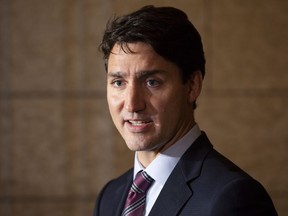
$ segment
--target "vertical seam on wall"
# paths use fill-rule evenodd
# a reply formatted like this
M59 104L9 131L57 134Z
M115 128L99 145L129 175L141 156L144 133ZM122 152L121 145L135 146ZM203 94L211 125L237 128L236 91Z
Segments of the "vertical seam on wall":
M1 164L0 170L4 180L3 183L4 186L2 194L0 194L2 202L2 210L0 214L8 216L11 215L11 152L11 144L10 140L11 128L11 109L9 99L10 84L9 69L9 10L9 0L2 0L0 14L2 14L0 18L1 24L1 39L0 43L1 47L1 58L0 83L1 87L0 92L1 92L0 99L1 119L0 123L1 127L1 138L0 142L1 154Z

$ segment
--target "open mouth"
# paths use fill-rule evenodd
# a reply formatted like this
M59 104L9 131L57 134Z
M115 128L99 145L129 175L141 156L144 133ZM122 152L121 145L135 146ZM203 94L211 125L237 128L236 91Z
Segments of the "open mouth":
M128 120L127 122L134 126L141 126L149 123L152 121L148 121L136 120Z

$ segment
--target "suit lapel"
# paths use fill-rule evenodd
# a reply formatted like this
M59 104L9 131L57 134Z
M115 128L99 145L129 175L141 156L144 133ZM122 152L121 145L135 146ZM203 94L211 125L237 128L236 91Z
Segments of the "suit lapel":
M208 152L212 150L212 146L209 141L205 134L203 133L184 154L174 169L169 177L150 212L149 216L158 216L177 215L178 213L185 204L190 197L193 196L193 190L188 183L194 180L200 175L203 162Z
M115 216L119 215L120 216L122 214L124 203L125 205L126 198L132 184L133 178L133 168L129 173L127 177L127 179L125 183L118 187L118 188L115 192L115 199L113 199L117 202L113 202L117 205L116 211L116 214L114 214Z
M163 188L150 212L149 216L158 216L177 215L177 213L181 208L186 201L192 196L192 192L190 188L187 186L186 182L182 176L181 170L177 168L173 171L173 176L175 176L173 179L169 177L164 187Z

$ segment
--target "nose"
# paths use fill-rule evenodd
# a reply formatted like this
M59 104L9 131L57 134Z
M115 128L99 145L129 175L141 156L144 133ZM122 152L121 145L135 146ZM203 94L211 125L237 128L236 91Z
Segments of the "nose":
M136 85L132 85L128 87L127 86L126 92L127 90L125 97L126 95L125 102L125 108L128 112L132 113L136 113L142 111L146 108L145 97L143 90L141 90L141 87Z

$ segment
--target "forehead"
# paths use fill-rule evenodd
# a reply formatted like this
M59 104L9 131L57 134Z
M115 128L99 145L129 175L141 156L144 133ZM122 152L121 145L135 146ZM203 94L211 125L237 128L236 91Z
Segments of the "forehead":
M108 59L108 72L114 72L118 71L127 72L151 70L158 71L177 70L178 72L178 67L173 63L165 59L157 53L154 50L150 45L142 42L135 43L129 43L123 47L119 44L115 44Z

